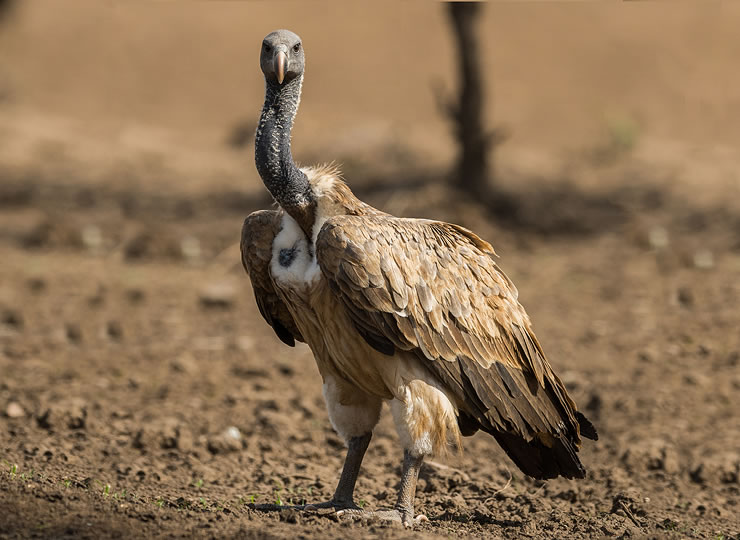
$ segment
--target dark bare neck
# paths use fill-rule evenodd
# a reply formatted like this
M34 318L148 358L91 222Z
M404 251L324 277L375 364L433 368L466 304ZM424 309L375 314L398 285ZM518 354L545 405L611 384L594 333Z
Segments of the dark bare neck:
M306 234L310 236L315 216L316 201L307 177L296 165L292 156L290 143L292 126L299 105L302 81L302 75L282 85L266 81L266 95L255 139L255 160L257 169L265 185L279 205L297 221Z

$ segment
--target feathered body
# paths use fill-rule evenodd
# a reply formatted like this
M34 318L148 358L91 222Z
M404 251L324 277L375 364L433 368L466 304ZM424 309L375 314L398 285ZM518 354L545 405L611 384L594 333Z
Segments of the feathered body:
M289 31L276 31L264 39L261 61L268 89L256 137L256 167L280 209L257 211L246 219L242 233L242 262L250 277L261 314L284 343L306 342L312 351L324 383L324 393L332 425L348 444L348 454L340 481L330 506L355 509L352 493L359 468L384 400L388 400L406 454L396 512L407 525L413 521L413 491L423 456L445 452L451 444L460 445L461 436L481 430L491 434L523 472L536 478L583 477L586 473L576 454L583 436L596 439L596 431L575 406L544 355L513 284L496 264L491 245L463 227L437 221L393 217L357 199L333 167L298 168L290 153L290 132L297 109L303 77L304 59L299 37Z
M262 314L284 342L305 341L312 351L325 384L327 399L335 399L339 407L328 404L335 429L346 438L361 435L376 424L382 400L389 400L402 438L425 453L443 454L451 443L459 444L461 434L469 435L479 429L492 433L522 471L537 478L582 477L585 472L576 455L582 425L590 436L594 428L582 417L543 354L513 284L497 266L492 246L466 229L449 223L392 217L358 200L332 168L304 169L318 205L310 239L291 216L282 210L254 212L245 222L242 237L243 263L251 278ZM351 406L363 419L344 425L333 417L332 412Z

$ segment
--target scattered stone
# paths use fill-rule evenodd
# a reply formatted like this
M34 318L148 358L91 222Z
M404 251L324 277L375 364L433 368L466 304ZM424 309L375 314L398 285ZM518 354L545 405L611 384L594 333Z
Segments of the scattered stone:
M182 239L180 243L180 247L182 254L183 258L192 262L200 259L201 255L201 248L199 240L195 237L191 236L187 236Z
M221 454L238 451L243 448L243 439L240 430L234 426L229 426L224 431L217 435L209 437L207 443L207 447L210 452L214 454Z
M693 262L694 266L698 269L707 270L713 268L715 264L713 254L710 250L705 249L696 252L693 257Z
M661 249L666 248L670 244L668 232L663 226L657 226L650 229L648 233L648 242L650 246L654 249Z
M199 299L200 303L203 308L220 309L228 309L232 308L235 302L236 294L236 288L231 281L223 281L208 284L201 289L199 295Z
M10 402L7 406L5 412L6 416L10 418L19 418L25 416L25 411L19 403L15 402Z
M91 252L96 253L100 251L103 247L104 239L101 229L95 225L87 225L80 231L81 239L83 246Z

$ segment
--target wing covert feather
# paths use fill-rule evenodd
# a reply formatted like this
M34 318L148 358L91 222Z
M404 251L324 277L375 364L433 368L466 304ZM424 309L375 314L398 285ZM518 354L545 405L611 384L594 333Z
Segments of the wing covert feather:
M316 257L322 272L345 307L359 332L372 347L391 356L397 349L413 351L448 388L459 402L461 410L485 426L552 446L554 438L563 437L576 448L580 442L576 407L550 366L531 328L528 316L518 301L518 291L493 260L495 252L489 244L464 227L434 221L396 218L391 216L338 216L326 221L317 238Z

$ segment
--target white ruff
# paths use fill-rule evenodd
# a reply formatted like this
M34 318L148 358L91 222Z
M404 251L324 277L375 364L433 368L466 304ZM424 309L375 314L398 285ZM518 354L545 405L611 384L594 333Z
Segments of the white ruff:
M272 249L271 269L273 277L278 281L296 286L308 286L314 284L321 276L321 270L316 260L315 249L310 249L302 230L296 221L286 213L281 221L282 229L274 239ZM337 209L332 207L332 205L325 196L334 186L334 179L330 176L324 176L317 179L313 184L314 195L318 202L314 224L312 228L311 248L315 246L318 235L325 222L331 217L337 214ZM279 257L281 249L296 249L296 255L291 264L287 267L280 266ZM310 168L300 169L310 177L315 172Z
M281 222L282 229L275 238L272 247L271 272L274 279L284 284L301 287L314 284L321 275L320 268L316 260L315 255L311 256L309 246L304 233L296 221L286 213ZM280 253L282 249L295 250L294 258L289 266L285 267L280 264Z

